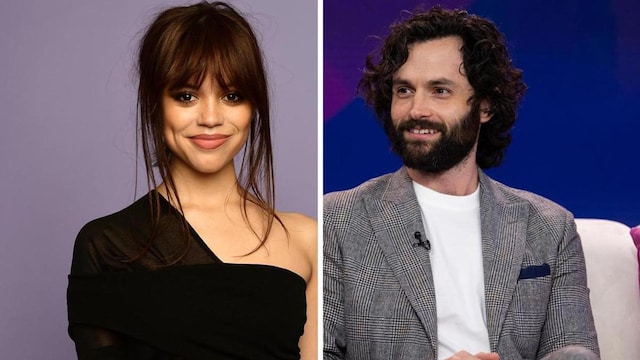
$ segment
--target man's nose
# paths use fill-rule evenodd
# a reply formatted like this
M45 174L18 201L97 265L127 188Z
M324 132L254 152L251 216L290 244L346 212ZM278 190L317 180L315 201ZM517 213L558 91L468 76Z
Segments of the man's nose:
M411 106L410 113L410 117L413 119L431 118L433 114L433 100L428 95L421 92L417 92L414 96Z

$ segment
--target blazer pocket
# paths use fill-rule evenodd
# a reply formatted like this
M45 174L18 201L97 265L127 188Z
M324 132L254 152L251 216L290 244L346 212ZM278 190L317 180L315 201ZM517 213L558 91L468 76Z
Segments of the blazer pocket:
M550 266L546 263L540 265L534 265L525 267L521 269L519 276L518 281L521 280L537 278L546 276L550 274Z

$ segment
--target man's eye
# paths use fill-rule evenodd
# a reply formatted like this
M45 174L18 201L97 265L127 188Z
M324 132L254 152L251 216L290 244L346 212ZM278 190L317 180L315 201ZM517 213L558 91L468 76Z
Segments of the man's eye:
M235 92L231 92L224 96L223 99L224 100L227 102L232 103L237 103L242 101L244 99L243 98L239 93Z
M395 91L396 94L402 96L402 95L406 95L411 93L411 89L410 89L407 87L398 87Z
M442 88L436 88L434 91L435 94L440 95L446 95L450 94L450 91L448 89Z

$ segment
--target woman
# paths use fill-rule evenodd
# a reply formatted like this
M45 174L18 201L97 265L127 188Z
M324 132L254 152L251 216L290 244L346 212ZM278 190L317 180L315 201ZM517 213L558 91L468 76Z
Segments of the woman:
M142 39L139 55L139 80L138 99L141 140L150 192L124 210L84 225L76 240L68 291L69 331L80 359L308 359L316 357L317 311L316 221L299 214L274 211L272 155L270 139L268 90L261 52L251 27L241 15L226 3L203 3L191 6L171 8L159 14ZM234 157L242 152L238 174L234 165Z

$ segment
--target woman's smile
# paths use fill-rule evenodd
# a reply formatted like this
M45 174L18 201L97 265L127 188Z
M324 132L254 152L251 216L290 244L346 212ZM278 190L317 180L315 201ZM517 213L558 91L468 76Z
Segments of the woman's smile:
M211 135L201 134L190 137L191 141L197 146L202 149L207 150L212 150L216 149L221 146L229 139L230 135L215 134Z

